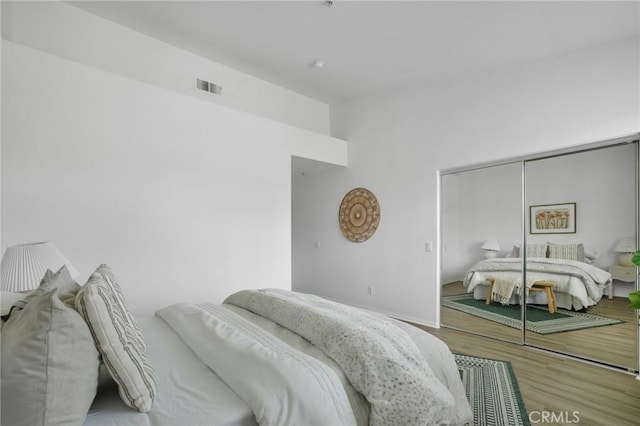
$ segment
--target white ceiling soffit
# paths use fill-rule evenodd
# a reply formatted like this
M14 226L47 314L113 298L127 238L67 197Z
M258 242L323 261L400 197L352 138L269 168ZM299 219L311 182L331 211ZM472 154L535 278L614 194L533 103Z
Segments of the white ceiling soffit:
M357 1L335 0L332 7L327 7L322 0L297 1L92 1L70 2L74 6L212 60L325 102L415 87L446 76L481 72L550 56L560 56L570 51L627 37L640 36L640 2L588 1L563 1L549 2L527 1ZM325 67L315 68L310 65L315 60L323 60Z

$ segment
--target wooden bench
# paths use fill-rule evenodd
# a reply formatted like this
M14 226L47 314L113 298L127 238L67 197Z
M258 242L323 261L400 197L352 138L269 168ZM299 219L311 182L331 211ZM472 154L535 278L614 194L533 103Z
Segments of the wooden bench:
M557 309L555 298L553 290L555 283L550 281L536 281L529 290L529 292L545 292L546 294L547 301L549 313L556 313Z
M547 301L549 313L555 313L557 309L555 298L553 290L555 283L550 281L536 281L529 290L529 292L545 292L546 294ZM486 298L486 304L489 305L492 303L492 293L495 280L494 278L487 278L487 282L489 283L489 287L488 292Z

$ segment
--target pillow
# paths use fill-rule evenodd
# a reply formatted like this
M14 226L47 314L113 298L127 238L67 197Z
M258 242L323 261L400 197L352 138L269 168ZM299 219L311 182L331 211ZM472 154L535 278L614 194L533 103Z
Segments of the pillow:
M527 257L540 257L545 258L547 254L547 244L526 244ZM511 253L510 257L520 257L520 250L519 246L514 245Z
M58 289L58 296L62 302L70 308L75 309L75 298L81 287L79 285L71 276L65 264L54 274L51 270L47 270L41 281L40 286L33 292L27 295L25 298L14 303L13 307L16 309L23 309L30 300L49 289L56 288Z
M1 307L0 311L0 316L5 316L9 314L10 310L14 303L25 298L27 294L23 293L1 292L0 297L0 303Z
M68 425L82 425L96 393L100 360L87 325L79 314L61 301L58 295L59 289L52 287L51 282L44 282L37 290L30 294L28 303L14 310L2 330L1 345L2 368L1 373L1 424L20 426L63 424Z
M543 258L547 257L547 244L528 244L526 245L527 257L534 257Z
M589 264L593 264L593 263L600 255L600 254L599 250L595 249L584 248L584 262Z
M59 289L58 294L60 299L70 308L75 309L75 297L80 287L72 278L66 266L64 264L54 275L51 270L47 269L40 283L39 288L30 293L8 293L11 294L18 294L23 297L13 297L14 301L9 307L8 311L4 314L4 306L2 317L3 321L7 320L13 311L23 309L30 300L50 289L55 288Z
M549 251L549 258L569 260L575 260L579 261L584 262L584 247L582 243L574 244L558 244L548 243Z
M141 412L149 412L156 394L156 384L153 370L148 362L146 354L146 346L140 330L136 324L132 315L127 308L120 288L110 268L106 265L101 265L91 276L76 297L76 307L89 326L97 348L101 354L106 367L110 374L118 385L120 397L126 405Z

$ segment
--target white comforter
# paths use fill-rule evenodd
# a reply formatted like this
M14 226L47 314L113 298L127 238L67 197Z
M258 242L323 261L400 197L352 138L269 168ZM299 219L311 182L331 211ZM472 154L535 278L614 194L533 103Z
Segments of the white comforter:
M240 292L230 297L224 305L175 305L157 312L182 338L189 347L237 393L252 409L258 422L265 425L436 424L463 424L471 420L471 411L461 384L453 357L444 344L427 333L376 315L308 295L273 290L265 291ZM410 330L410 334L403 332L400 328Z
M604 288L611 278L610 273L587 263L570 260L546 258L528 258L526 263L527 271L527 281L546 280L555 282L554 293L565 293L571 295L572 305L577 309L594 305L601 299ZM486 284L486 279L490 277L498 277L504 280L521 280L521 258L495 258L481 261L471 267L464 279L463 284L469 292L473 292L476 286ZM563 306L570 310L571 306Z

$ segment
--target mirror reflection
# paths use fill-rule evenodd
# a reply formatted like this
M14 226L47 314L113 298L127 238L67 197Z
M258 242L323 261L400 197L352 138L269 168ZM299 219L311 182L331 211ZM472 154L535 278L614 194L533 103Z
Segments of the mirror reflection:
M542 348L637 372L638 360L635 311L628 308L627 294L637 288L637 268L630 262L629 254L637 248L637 179L638 141L633 143L443 175L441 181L442 289L441 322L444 326ZM522 327L522 300L526 300L526 327ZM522 258L526 260L523 276Z
M487 304L491 276L478 269L494 260L512 256L512 250L521 240L522 168L520 162L443 175L441 179L441 233L443 245L442 256L442 298L441 323L446 326L515 342L521 342L521 311L515 304L503 309L501 305ZM520 270L513 273L516 279L521 276Z
M544 328L528 327L526 335L527 344L631 369L637 367L636 335L633 310L628 309L627 294L635 288L635 265L625 265L618 251L636 247L636 147L631 144L525 162L526 248L532 247L540 257L528 258L526 264L526 279L530 294L526 318ZM623 247L628 242L629 248Z

